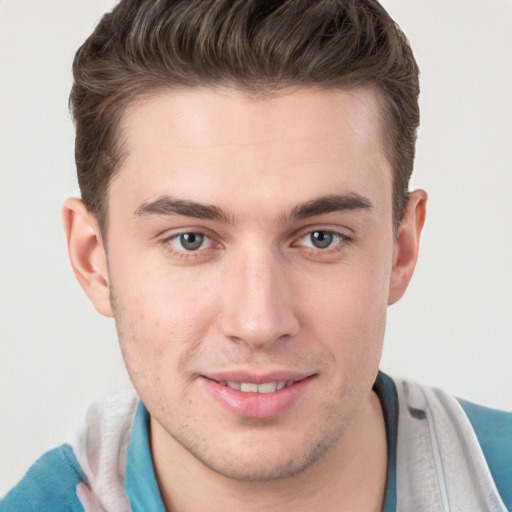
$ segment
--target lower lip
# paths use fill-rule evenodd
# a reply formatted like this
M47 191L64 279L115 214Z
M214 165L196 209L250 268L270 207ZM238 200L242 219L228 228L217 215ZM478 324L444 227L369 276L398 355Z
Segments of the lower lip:
M270 393L265 393L243 392L229 387L207 378L201 376L201 380L207 391L225 408L238 416L246 418L263 419L276 417L284 413L293 406L305 392L313 378L311 377L298 381L291 385L281 390Z

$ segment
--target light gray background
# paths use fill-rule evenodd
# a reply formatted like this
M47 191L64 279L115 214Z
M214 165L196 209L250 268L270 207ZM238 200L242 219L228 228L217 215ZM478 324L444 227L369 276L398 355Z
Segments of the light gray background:
M390 310L382 368L388 372L442 387L460 396L492 406L512 409L512 127L512 2L508 0L388 0L384 3L409 37L422 71L422 119L413 187L424 187L429 193L429 211L416 275L404 299ZM60 206L68 195L78 195L73 162L73 129L66 105L71 82L70 68L74 52L92 29L101 14L114 3L110 0L0 0L0 302L0 495L16 482L30 463L44 451L68 439L88 403L127 383L117 344L113 321L97 315L76 282L69 265L60 224Z

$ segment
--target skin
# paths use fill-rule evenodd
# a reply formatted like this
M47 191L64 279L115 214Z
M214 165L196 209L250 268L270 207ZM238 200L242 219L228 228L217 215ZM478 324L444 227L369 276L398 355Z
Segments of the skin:
M77 278L99 312L115 319L123 355L131 380L151 414L151 445L156 474L167 510L380 510L385 490L387 460L385 430L380 403L371 389L378 370L388 306L404 294L415 266L425 213L426 194L414 191L396 237L392 223L392 171L383 151L378 99L372 90L288 90L260 99L227 89L193 89L161 93L134 104L125 114L123 122L125 161L109 188L108 255L95 219L76 198L67 201L63 211L71 261ZM312 376L305 393L284 412L272 418L243 418L225 409L204 389L203 375L234 370L255 374L283 370L297 371ZM197 250L186 250L180 233L201 233L205 238ZM325 201L333 196L359 199L349 210ZM333 239L325 249L314 246L314 231ZM306 212L311 201L318 201L317 208ZM209 207L209 219L197 204Z

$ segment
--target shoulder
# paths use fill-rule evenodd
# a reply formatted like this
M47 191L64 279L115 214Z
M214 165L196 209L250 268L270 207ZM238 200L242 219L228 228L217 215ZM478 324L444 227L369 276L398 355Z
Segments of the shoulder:
M501 495L508 508L512 509L512 412L504 411L481 406L462 399L457 399L469 420L477 437L492 476Z
M45 453L31 466L23 478L5 497L1 503L1 512L22 511L36 511L41 512L58 510L63 511L84 511L75 489L79 483L86 480L84 473L77 460L70 445L65 444Z
M419 462L430 461L428 466L436 469L431 475L432 483L442 475L438 496L446 495L445 489L466 502L478 503L482 500L489 505L503 502L512 511L512 413L488 408L455 398L444 391L415 383L396 379L396 384L399 401L399 458L402 462L402 479L412 486L415 481L425 481L426 465ZM411 456L412 452L420 469L414 475L408 462ZM489 506L488 510L498 510ZM477 510L469 506L468 510Z
M507 447L512 450L512 412L495 409L475 404L463 399L457 398L458 401L472 425L479 438L489 446L498 446L502 440Z

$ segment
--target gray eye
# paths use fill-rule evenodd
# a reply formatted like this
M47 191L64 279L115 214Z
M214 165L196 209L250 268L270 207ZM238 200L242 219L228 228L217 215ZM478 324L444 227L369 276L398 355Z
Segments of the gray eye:
M179 236L179 241L181 245L185 250L190 251L194 251L200 248L203 244L205 236L199 233L184 233Z
M332 243L334 239L334 234L326 231L316 231L311 233L310 232L310 237L312 245L317 248L322 249L329 247Z

